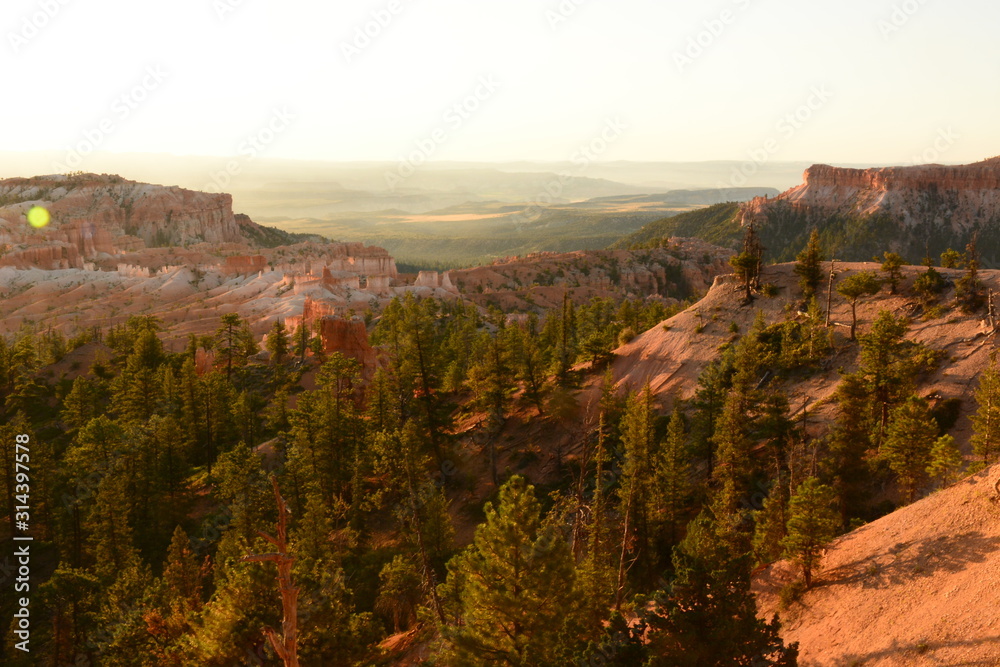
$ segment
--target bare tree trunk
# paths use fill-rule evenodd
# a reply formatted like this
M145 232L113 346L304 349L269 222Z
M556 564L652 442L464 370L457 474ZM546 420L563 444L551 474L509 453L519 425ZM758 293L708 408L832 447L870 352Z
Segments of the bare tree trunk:
M832 305L833 283L835 276L835 260L832 260L828 288L828 299L826 323L826 327L829 328L831 324Z
M283 611L282 632L281 636L271 627L263 627L263 632L286 667L299 667L297 652L297 601L299 590L294 584L292 576L292 565L295 559L288 554L287 537L287 506L280 493L276 477L271 478L278 511L277 539L258 530L258 534L277 548L278 552L266 554L245 556L242 561L270 561L276 564L278 571L278 579Z

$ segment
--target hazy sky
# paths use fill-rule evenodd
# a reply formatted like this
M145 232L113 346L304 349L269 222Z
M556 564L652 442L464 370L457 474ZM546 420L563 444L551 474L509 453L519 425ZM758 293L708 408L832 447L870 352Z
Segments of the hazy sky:
M174 0L160 4L130 0L4 0L0 53L5 89L3 150L87 152L89 143L110 151L340 160L569 160L590 144L593 158L604 160L744 160L750 157L846 163L903 163L922 157L947 162L973 161L1000 153L1000 39L1000 3L983 0L842 0L834 4L794 0L410 0ZM357 38L366 27L373 37Z

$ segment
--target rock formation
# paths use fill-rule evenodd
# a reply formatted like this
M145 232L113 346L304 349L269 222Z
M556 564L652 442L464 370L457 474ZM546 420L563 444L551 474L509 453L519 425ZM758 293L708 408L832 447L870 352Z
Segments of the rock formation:
M330 317L323 317L320 321L320 334L322 339L324 352L328 354L339 352L345 356L356 360L361 364L363 377L370 379L374 374L377 362L375 350L370 346L364 321L356 319L347 320L342 318Z
M959 166L932 165L867 169L848 169L816 164L805 171L803 184L771 199L756 198L742 205L741 225L753 223L761 230L765 244L777 248L786 245L801 249L811 227L818 227L830 246L836 246L841 259L867 259L883 250L892 249L915 261L928 252L934 257L949 246L962 251L974 232L979 232L980 245L988 264L996 265L1000 257L1000 157L974 164ZM789 251L772 259L792 259L797 250Z

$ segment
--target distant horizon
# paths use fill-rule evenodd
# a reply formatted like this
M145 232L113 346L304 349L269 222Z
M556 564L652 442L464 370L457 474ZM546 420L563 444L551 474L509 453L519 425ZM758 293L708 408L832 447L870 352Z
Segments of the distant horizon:
M11 151L56 151L60 162L85 171L94 151L282 159L347 163L399 163L403 172L430 162L668 162L771 161L846 164L969 163L1000 139L993 112L1000 104L1000 89L966 82L991 82L1000 48L991 31L1000 21L1000 6L983 0L946 4L915 0L852 0L822 6L784 0L722 0L716 5L627 0L612 5L581 0L514 0L488 6L456 0L367 0L349 4L302 0L263 2L186 0L162 7L117 0L95 0L87 4L11 0L5 5L6 31L1 53L10 90L26 92L5 110L11 132L4 144Z

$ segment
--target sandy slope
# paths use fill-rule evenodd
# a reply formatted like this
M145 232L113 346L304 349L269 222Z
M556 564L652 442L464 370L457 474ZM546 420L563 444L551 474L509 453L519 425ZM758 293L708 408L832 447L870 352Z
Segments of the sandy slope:
M777 563L758 575L755 584L762 612L780 611L784 624L783 637L801 644L803 667L962 665L1000 665L1000 525L1000 499L993 485L1000 480L1000 466L996 466L837 539L829 548L814 589L785 611L778 610L778 590L799 575L787 562Z
M780 322L791 314L792 303L802 299L792 263L765 267L763 281L779 287L777 298L758 297L751 305L746 305L731 276L721 276L703 300L617 349L613 369L619 386L637 390L648 382L660 403L669 408L674 397L692 398L700 373L718 354L719 347L735 339L729 328L734 321L742 334L749 330L759 310L769 323ZM982 315L967 316L954 307L953 289L941 296L942 316L925 321L919 316L912 318L908 337L946 354L937 371L921 380L917 393L931 399L932 406L952 397L962 401L959 421L950 433L964 446L970 435L968 416L974 408L973 394L980 371L985 368L998 339L988 334ZM858 346L849 342L850 306L834 292L835 353L820 372L809 377L794 377L782 384L794 412L807 405L813 432L824 431L834 414L831 398L840 381L840 371L856 370ZM884 287L881 293L858 304L858 334L865 333L882 309L905 315L921 312L910 288L923 267L904 267L905 279L894 297ZM879 264L837 263L838 281L860 270L879 270ZM986 285L1000 293L1000 271L982 271L980 275ZM962 271L940 269L947 278L957 281Z

